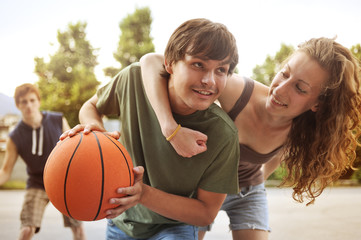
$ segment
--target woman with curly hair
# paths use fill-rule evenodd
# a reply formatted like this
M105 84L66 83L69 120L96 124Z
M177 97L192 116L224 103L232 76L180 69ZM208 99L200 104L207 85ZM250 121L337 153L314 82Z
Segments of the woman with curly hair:
M239 163L239 195L228 195L221 209L226 211L230 219L230 227L234 239L260 240L268 238L269 227L267 202L264 182L282 161L288 173L282 184L294 187L293 198L301 203L307 198L309 204L314 202L327 186L340 177L345 170L351 167L356 157L355 152L360 131L361 106L360 71L359 63L349 50L332 39L318 38L304 42L287 60L268 87L260 83L236 74L231 75L223 92L219 99L220 104L233 120L238 129L241 157ZM173 117L168 104L166 80L158 74L162 70L163 55L149 54L141 59L143 82L149 99L158 117L163 134L178 153L186 158L206 151L207 136L183 126L179 128ZM213 94L209 85L193 86L193 92L206 98ZM191 63L196 71L203 71L205 58ZM210 226L200 228L199 238L203 239L206 230L210 230ZM157 65L159 72L153 71Z

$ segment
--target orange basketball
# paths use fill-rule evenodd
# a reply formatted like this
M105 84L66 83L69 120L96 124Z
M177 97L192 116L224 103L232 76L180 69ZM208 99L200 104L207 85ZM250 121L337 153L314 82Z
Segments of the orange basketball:
M70 138L69 137L57 143L48 158L44 171L44 184L47 195L54 206L62 213L77 220L88 221L100 220L106 217L105 211L118 206L109 203L109 199L115 197L123 197L124 195L116 193L116 188L131 186L134 184L133 165L129 154L124 147L115 139L101 132L94 131L86 135L81 132Z

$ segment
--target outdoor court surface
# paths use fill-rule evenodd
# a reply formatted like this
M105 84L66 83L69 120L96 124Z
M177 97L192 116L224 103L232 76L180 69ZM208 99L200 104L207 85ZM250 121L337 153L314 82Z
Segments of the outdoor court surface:
M313 240L361 240L361 187L336 187L326 189L322 195L316 200L315 204L307 207L303 204L296 203L291 197L292 189L267 188L268 194L270 213L270 222L272 230L269 240L302 240L306 239ZM22 190L0 190L0 240L13 240L17 238L20 221L19 216L24 193ZM62 218L59 212L50 204L46 210L41 231L32 239L37 240L72 240L71 230L63 227ZM220 212L217 217L212 231L206 235L205 240L232 240L231 234L228 230L228 218L224 212ZM101 240L105 238L106 219L94 222L84 222L87 240Z

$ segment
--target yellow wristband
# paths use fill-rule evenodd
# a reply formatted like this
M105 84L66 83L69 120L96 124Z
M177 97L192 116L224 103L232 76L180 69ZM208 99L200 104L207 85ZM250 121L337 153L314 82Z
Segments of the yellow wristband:
M181 126L179 123L177 127L172 134L168 137L165 139L168 141L170 141L177 133L181 127Z

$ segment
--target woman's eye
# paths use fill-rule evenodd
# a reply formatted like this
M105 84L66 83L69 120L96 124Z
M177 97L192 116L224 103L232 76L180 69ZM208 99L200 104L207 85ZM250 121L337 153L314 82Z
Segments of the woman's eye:
M288 78L288 76L285 71L281 71L280 74L281 72L282 77L287 78Z
M297 84L296 83L296 87L299 92L303 93L307 93L308 92L304 90Z

